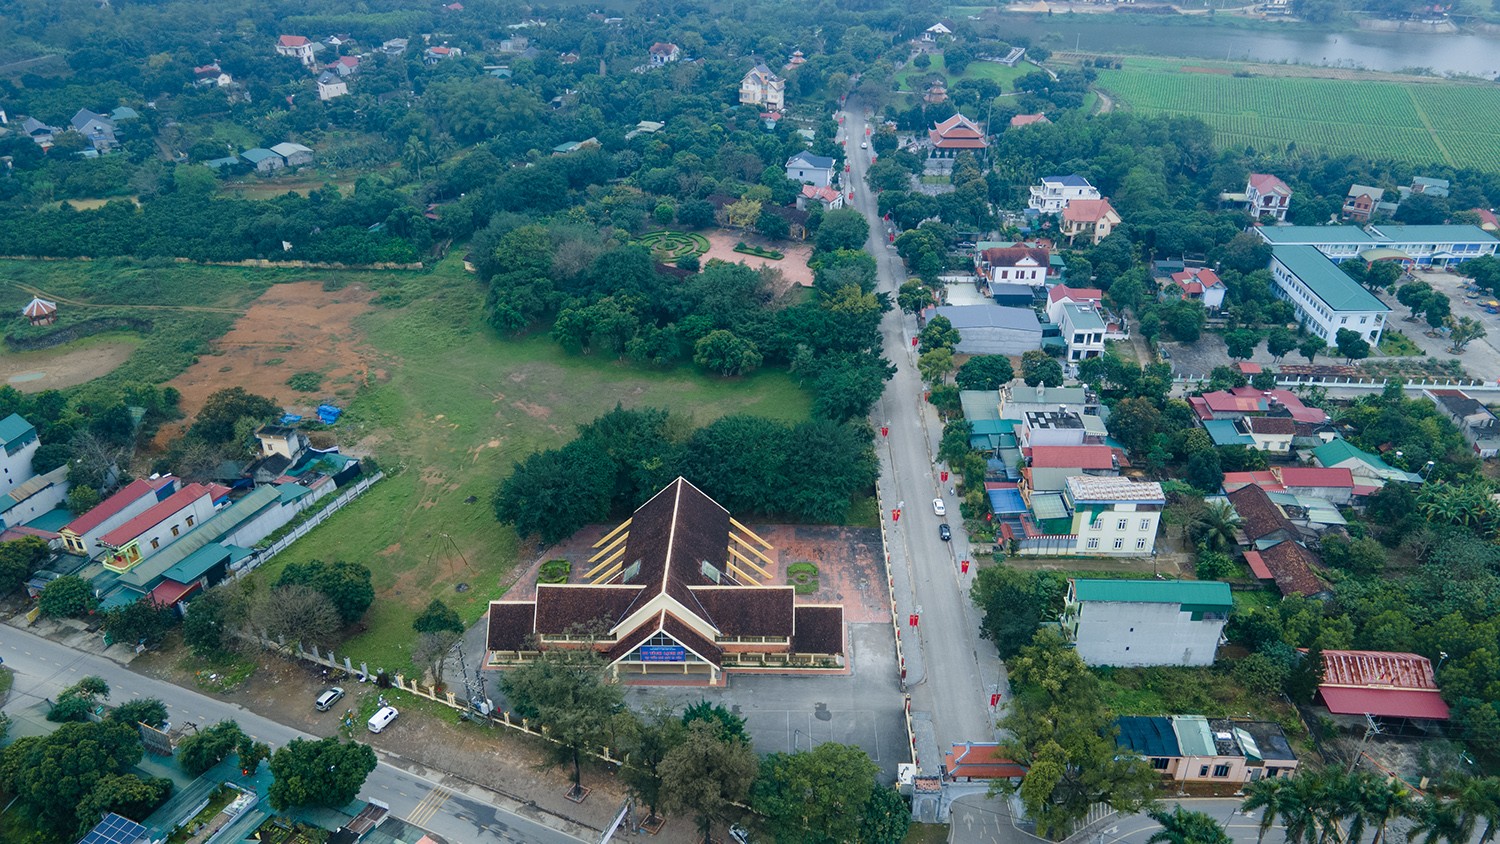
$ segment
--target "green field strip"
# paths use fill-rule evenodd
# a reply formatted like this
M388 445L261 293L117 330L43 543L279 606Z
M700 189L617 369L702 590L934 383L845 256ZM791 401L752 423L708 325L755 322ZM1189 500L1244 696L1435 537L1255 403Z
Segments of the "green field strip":
M1442 155L1446 163L1456 167L1453 157L1439 138L1429 119L1425 114L1413 91L1408 87L1405 91L1414 109L1432 138L1433 142Z

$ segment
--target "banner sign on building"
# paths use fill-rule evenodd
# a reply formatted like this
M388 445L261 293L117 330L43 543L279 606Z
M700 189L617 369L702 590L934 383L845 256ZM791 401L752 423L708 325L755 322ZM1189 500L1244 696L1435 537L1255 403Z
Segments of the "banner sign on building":
M677 645L658 646L654 645L643 645L639 650L641 662L686 662L686 651L683 646Z

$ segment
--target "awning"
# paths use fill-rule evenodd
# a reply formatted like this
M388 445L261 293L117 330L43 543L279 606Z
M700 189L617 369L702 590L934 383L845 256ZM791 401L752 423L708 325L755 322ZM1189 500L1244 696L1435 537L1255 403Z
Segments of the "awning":
M1247 564L1256 578L1264 580L1270 580L1274 579L1274 575L1269 569L1263 561L1261 554L1257 551L1245 551L1244 556Z
M1355 688L1320 686L1319 692L1330 712L1337 714L1356 715L1365 715L1433 720L1449 720L1449 708L1436 690Z
M169 607L174 605L199 588L199 584L195 582L188 584L184 584L169 580L164 580L149 593L152 600L160 605Z
M1412 259L1408 254L1401 250L1388 247L1374 247L1360 252L1359 257L1369 263L1385 260L1392 260L1411 261Z

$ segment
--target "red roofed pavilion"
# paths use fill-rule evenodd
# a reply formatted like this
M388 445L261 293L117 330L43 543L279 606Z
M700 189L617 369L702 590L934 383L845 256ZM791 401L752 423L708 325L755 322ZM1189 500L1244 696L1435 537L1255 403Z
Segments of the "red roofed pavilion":
M929 132L929 140L931 147L931 158L951 158L964 151L981 151L987 149L988 143L984 131L973 122L960 114L956 114L946 120L936 124Z

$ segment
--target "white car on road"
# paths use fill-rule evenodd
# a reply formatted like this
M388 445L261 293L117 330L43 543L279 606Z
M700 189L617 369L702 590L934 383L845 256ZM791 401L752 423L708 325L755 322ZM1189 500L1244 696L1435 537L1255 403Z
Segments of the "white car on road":
M946 516L946 508L943 499L939 498L935 498L933 501L933 510L936 516Z

